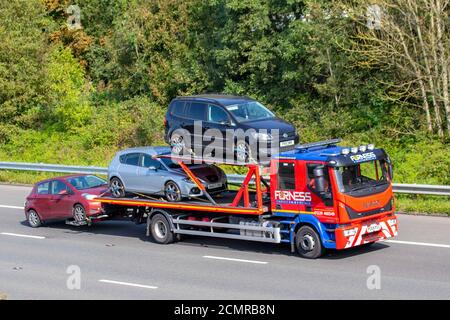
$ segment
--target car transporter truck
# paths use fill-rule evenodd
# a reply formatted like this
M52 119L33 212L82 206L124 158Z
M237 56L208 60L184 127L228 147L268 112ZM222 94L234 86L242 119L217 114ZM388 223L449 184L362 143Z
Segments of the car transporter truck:
M146 223L147 236L152 236L157 243L166 244L181 240L184 235L204 236L265 242L290 244L291 250L306 258L318 258L328 249L343 249L363 245L369 245L377 241L396 236L398 228L392 186L392 167L390 159L383 149L375 148L372 144L349 148L338 146L339 138L326 141L299 145L293 150L282 152L271 157L268 167L264 168L259 164L245 163L233 163L247 169L247 173L241 185L237 188L212 197L186 164L192 161L221 164L220 160L170 155L160 155L176 161L188 176L203 193L204 197L184 200L180 202L169 202L162 198L137 194L121 198L101 196L91 200L102 203L104 211L99 219L91 218L90 223L106 217L131 217L136 223ZM266 169L268 175L262 175L261 169Z

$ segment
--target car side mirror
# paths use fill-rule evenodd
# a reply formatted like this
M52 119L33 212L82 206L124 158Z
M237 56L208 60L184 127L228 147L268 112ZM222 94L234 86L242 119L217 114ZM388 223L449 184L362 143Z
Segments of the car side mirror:
M233 125L232 121L228 119L229 120L220 121L219 123L223 125L232 126L233 126Z
M67 189L63 189L65 190L62 190L57 194L63 196L65 195L68 195L69 193Z
M154 166L149 166L148 169L153 171L157 171L157 168Z

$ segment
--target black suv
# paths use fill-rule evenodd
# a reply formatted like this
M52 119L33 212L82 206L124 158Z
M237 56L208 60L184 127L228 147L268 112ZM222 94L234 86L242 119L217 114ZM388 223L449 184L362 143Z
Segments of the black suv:
M277 117L263 105L255 100L247 97L226 95L207 95L177 97L171 101L164 121L165 127L165 141L172 146L185 147L189 144L191 150L203 150L215 140L222 150L230 152L230 145L232 145L236 161L260 160L260 154L270 157L271 153L293 149L298 142L299 138L293 125ZM191 141L183 141L183 136L179 134L181 128L189 132ZM211 132L222 132L222 137L211 136ZM194 122L201 121L201 129L194 127ZM242 132L250 133L242 138ZM230 136L230 132L237 133Z

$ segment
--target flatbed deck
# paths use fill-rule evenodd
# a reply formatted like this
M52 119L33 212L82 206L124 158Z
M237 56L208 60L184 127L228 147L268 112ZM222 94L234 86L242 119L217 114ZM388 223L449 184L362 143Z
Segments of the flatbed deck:
M245 206L242 199L238 205L233 204L234 201L238 192L236 191L228 191L212 197L217 204L213 204L206 199L202 198L192 198L177 202L169 202L162 198L160 200L154 196L147 198L141 197L125 198L99 197L94 200L96 201L111 205L118 205L128 207L140 207L157 208L177 210L184 210L202 212L208 212L250 215L259 215L267 213L270 209L266 206L259 207L257 206ZM249 202L253 203L257 201L256 192L249 192Z

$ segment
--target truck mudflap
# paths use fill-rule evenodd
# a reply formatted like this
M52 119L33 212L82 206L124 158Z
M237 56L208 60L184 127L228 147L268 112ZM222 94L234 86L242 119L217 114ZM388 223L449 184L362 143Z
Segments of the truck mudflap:
M357 246L397 236L398 232L398 225L397 218L394 214L380 218L374 219L369 219L361 222L339 227L335 229L336 249L343 249Z

